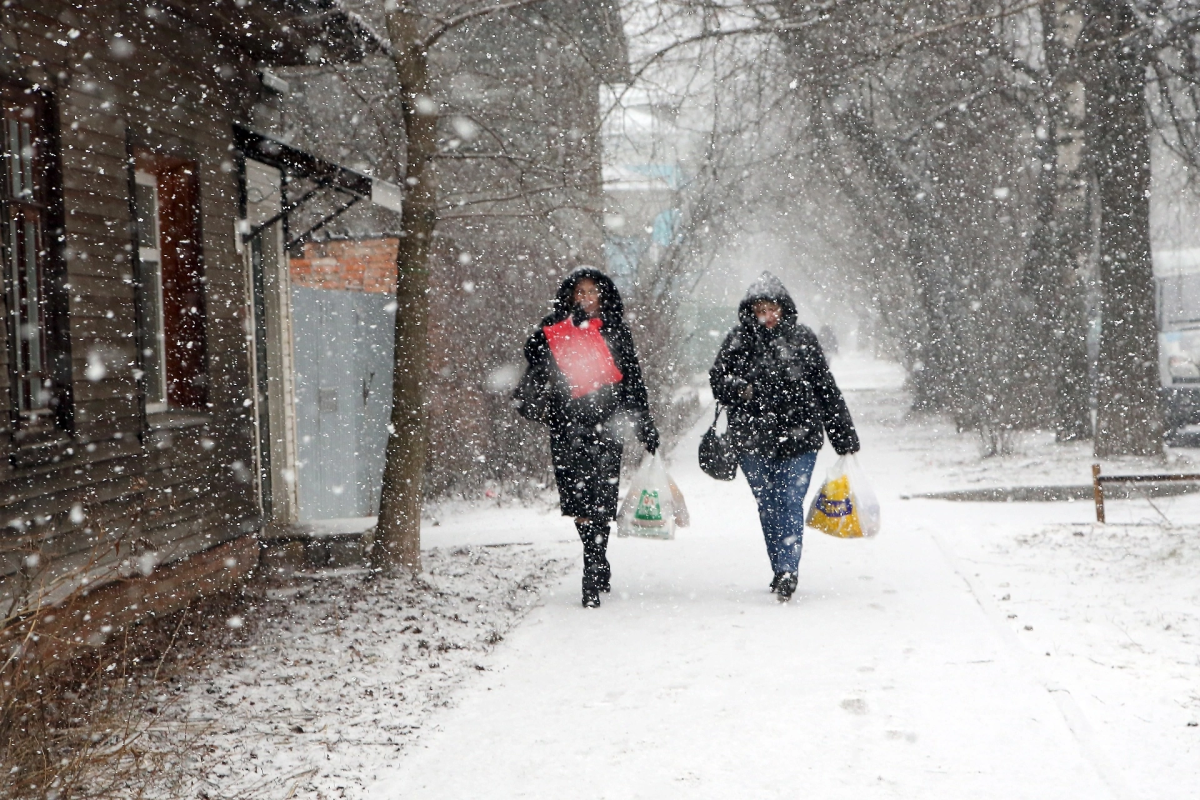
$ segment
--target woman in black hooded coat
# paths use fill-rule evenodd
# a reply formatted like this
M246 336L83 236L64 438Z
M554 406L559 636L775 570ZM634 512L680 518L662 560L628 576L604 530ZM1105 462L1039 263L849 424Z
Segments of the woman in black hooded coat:
M818 452L827 436L839 456L859 451L859 440L846 403L835 382L815 333L798 321L795 303L782 283L768 272L750 286L738 309L738 324L727 336L710 371L710 384L716 401L728 409L730 442L740 456L740 465L756 498L764 537L774 573L771 589L783 600L789 600L796 588L804 525L803 504Z
M519 414L550 427L552 460L563 515L573 517L584 547L583 606L599 607L599 593L610 591L611 571L606 555L610 524L616 515L623 443L610 424L619 412L628 412L635 420L638 437L650 453L656 452L660 437L649 413L647 395L631 334L623 318L623 306L618 290L607 276L593 268L578 268L560 286L553 309L527 341L524 350L528 368L513 397Z

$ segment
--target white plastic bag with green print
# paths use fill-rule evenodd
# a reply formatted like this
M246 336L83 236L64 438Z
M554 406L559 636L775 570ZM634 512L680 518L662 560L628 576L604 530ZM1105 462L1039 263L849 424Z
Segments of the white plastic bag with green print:
M671 487L672 482L659 456L647 454L635 474L618 513L617 535L623 537L635 537L670 540L674 538L676 523L676 506Z

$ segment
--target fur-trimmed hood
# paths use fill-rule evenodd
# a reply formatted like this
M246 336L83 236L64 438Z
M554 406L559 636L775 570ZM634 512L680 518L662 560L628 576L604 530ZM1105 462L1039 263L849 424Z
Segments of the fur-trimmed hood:
M591 267L579 267L566 276L559 288L554 302L553 311L542 324L551 324L570 317L575 307L574 298L575 288L582 279L588 278L595 282L601 292L600 310L599 317L609 326L623 323L623 303L618 290L612 280L598 269Z
M795 303L781 281L771 273L764 271L751 285L739 305L738 314L739 321L745 326L752 327L758 324L753 311L754 304L760 301L773 301L781 306L781 326L791 327L795 325L798 317Z

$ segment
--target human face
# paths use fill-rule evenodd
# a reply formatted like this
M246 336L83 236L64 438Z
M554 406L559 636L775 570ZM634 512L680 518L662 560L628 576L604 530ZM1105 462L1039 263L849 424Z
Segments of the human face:
M755 317L760 324L769 329L772 329L778 325L781 320L781 307L777 302L766 300L755 302L752 309Z
M583 278L576 285L574 291L574 302L590 317L595 317L600 308L601 293L597 284L591 278Z

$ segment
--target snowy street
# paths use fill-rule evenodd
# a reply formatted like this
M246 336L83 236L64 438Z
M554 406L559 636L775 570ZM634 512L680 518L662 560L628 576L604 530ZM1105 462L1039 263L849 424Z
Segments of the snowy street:
M262 578L251 587L236 645L187 654L182 671L154 689L165 709L148 726L146 742L164 760L185 756L151 797L543 798L794 797L801 793L823 798L1193 798L1200 786L1200 621L1196 572L1200 562L1200 496L1109 501L1109 525L1094 524L1092 502L995 503L903 498L930 492L988 487L1086 484L1091 459L1088 444L1062 446L1030 434L1013 456L980 459L977 440L940 419L908 416L898 368L852 356L832 363L863 436L862 466L873 478L883 506L884 530L876 540L839 540L808 530L797 595L784 606L766 591L770 572L746 481L719 484L700 473L694 454L703 422L675 450L672 471L688 499L693 523L670 542L613 538L613 591L598 609L580 609L580 547L571 522L547 507L482 504L434 505L424 527L423 573L368 585L359 569ZM1128 461L1104 465L1112 473L1164 466ZM1172 451L1173 466L1186 469L1192 451ZM817 481L834 456L822 451Z
M5 0L0 284L0 800L670 800L674 798L860 800L1200 800L1200 164L1200 0L793 2L666 0Z
M1114 505L1107 530L1091 525L1091 503L990 504L900 499L901 495L1001 481L1087 483L1088 450L1064 448L1042 458L1012 457L980 462L970 439L939 423L904 422L899 370L863 361L834 361L833 367L863 434L862 465L875 480L884 511L884 531L876 541L843 541L807 532L797 596L784 606L766 591L770 575L750 493L743 479L723 485L701 474L693 456L701 427L676 449L673 473L688 499L694 525L671 542L612 540L613 588L598 611L580 610L578 556L574 569L484 663L488 670L466 682L457 700L366 792L379 798L548 797L1095 798L1186 798L1200 790L1200 716L1196 566L1200 564L1197 529L1155 525L1135 500ZM557 555L573 532L566 519L491 511L456 517L426 530L427 547L514 541L552 544ZM1156 505L1179 524L1197 520L1194 499ZM824 450L814 477L821 477L832 455Z

